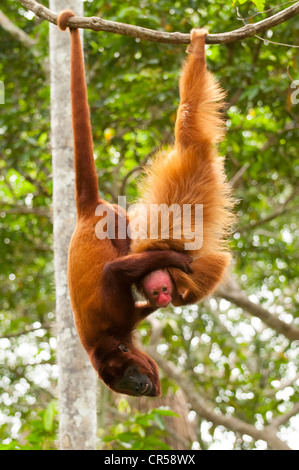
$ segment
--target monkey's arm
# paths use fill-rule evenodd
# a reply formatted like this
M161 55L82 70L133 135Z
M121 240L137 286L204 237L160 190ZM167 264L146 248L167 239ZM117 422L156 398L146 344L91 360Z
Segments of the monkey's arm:
M141 321L152 313L157 310L157 306L155 306L151 305L148 301L137 301L139 302L135 302L135 314L139 321Z
M157 269L162 269L170 266L174 266L188 273L192 271L190 264L190 257L183 253L174 252L175 251L149 251L134 255L130 255L118 258L105 264L101 284L101 296L103 309L110 312L109 317L115 323L120 324L121 321L130 322L135 325L153 311L149 308L136 310L131 290L131 286L142 278L148 273ZM125 328L125 322L122 327Z
M111 262L105 264L103 272L103 281L109 277L108 275L113 275L119 279L122 284L131 285L139 280L149 273L158 269L164 269L172 266L180 269L188 273L192 272L192 269L190 265L191 259L187 254L168 250L163 251L150 251L121 257Z

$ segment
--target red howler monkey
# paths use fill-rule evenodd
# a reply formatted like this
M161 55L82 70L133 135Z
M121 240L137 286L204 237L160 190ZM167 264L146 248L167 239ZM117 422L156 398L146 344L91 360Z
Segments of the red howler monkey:
M169 250L148 252L128 255L130 247L130 239L97 239L94 228L99 218L94 214L98 205L104 204L109 217L115 218L116 230L117 234L118 212L126 219L126 214L118 207L99 199L97 177L93 154L93 146L83 60L79 31L71 28L71 91L75 160L75 173L77 220L75 230L70 243L68 265L68 282L75 323L81 342L100 378L114 391L131 395L160 396L160 385L157 365L151 358L137 348L133 340L133 331L140 321L155 310L152 306L135 304L131 289L132 284L137 283L150 272L162 268L176 267L188 273L192 271L190 264L190 257L185 254ZM76 15L69 10L61 12L58 18L58 25L61 30L65 30L69 18Z
M177 306L195 303L212 292L220 282L230 261L230 256L225 247L225 239L233 221L231 191L230 187L225 180L223 159L217 156L215 145L223 135L223 123L219 113L224 97L224 93L206 67L204 50L206 30L191 30L191 44L188 48L189 55L184 66L180 82L180 101L175 128L175 147L166 155L161 152L146 169L146 174L140 185L141 196L137 204L137 213L141 207L143 215L139 221L146 220L147 227L144 239L140 238L132 242L131 253L142 253L152 250L175 250L181 252L185 250L185 243L191 240L198 229L195 224L195 204L203 205L202 244L187 251L193 258L192 274L186 274L173 267L153 272L146 276L138 286L148 299L152 305L165 306L170 302ZM171 236L163 240L163 224L166 220L156 222L160 235L152 240L149 232L154 228L150 214L151 208L164 203L169 207L175 204L183 211L184 205L189 205L191 221L189 232L179 239ZM181 234L181 211L177 214L173 214L170 230L178 226Z

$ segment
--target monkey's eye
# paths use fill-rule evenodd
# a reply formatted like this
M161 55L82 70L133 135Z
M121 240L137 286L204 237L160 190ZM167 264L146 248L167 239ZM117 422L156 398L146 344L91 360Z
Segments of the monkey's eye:
M156 295L154 296L158 295L158 292L157 291L153 291L153 295Z
M167 287L163 287L162 290L164 292L168 291L167 290Z
M129 352L129 348L124 344L121 344L118 346L121 351L124 352Z

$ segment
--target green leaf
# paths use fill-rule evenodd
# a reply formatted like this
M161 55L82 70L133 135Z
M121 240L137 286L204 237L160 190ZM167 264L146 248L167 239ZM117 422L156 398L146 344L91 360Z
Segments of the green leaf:
M49 432L52 431L54 419L54 417L56 413L56 403L57 402L54 401L50 402L43 414L43 421L44 429Z
M154 416L154 421L158 427L159 429L164 430L165 430L165 423L163 418L162 415L156 414Z
M130 443L134 440L139 439L140 437L138 433L128 432L124 432L119 434L118 434L117 438L121 441L126 443Z
M171 410L170 409L159 407L161 408L154 409L151 411L158 415L165 416L170 416L179 417L179 415Z
M125 413L129 414L131 410L130 406L127 399L123 397L122 397L119 402L118 405L118 409L120 413Z
M263 11L264 9L265 4L265 0L252 0L252 1L256 6L259 11Z

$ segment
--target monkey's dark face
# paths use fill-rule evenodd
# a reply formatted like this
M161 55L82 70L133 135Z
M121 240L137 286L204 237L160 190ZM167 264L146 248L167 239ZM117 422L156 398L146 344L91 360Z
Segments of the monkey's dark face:
M125 371L123 375L120 379L117 379L113 387L117 392L137 396L147 395L150 396L153 389L153 384L147 375L141 373L136 365L130 365Z
M157 365L150 357L136 348L132 345L128 345L120 343L114 355L103 365L100 376L105 383L113 390L119 393L136 396L161 396L161 389Z

